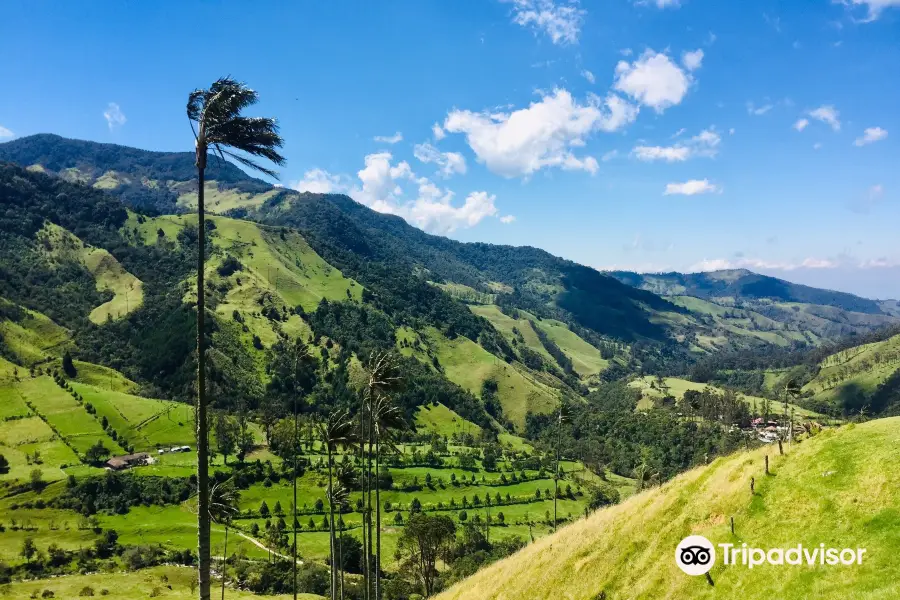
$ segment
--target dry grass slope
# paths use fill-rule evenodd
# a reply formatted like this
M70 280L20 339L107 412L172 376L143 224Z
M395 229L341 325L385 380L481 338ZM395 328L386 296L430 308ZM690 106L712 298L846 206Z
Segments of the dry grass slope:
M463 581L436 598L440 600L596 600L603 592L608 600L632 599L737 598L744 600L812 598L886 600L900 597L900 451L900 418L890 418L825 432L790 448L784 457L772 456L772 476L763 473L763 457L771 448L732 455L684 474L656 489L649 490L571 525ZM674 551L679 541L690 534L702 535L714 542L768 548L802 545L868 549L862 566L763 566L752 569L723 565L721 558L711 572L716 587L709 586L704 578L684 575L674 563ZM736 518L736 536L729 532L729 517ZM750 496L749 478L756 477L756 494Z

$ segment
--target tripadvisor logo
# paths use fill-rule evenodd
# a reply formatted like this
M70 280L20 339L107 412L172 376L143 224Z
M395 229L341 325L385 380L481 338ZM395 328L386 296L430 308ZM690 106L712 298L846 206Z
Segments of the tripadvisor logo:
M681 570L689 575L702 575L708 573L715 564L716 556L715 548L709 540L702 536L693 535L685 538L678 545L675 553L676 563Z
M815 566L860 565L866 552L865 548L827 548L822 544L809 548L800 544L787 548L774 548L766 550L749 546L745 543L739 546L729 543L722 543L717 545L721 553L723 564L729 566L742 566L751 569L757 566L766 565ZM703 536L693 535L685 538L678 545L675 552L676 565L688 575L702 575L708 573L716 563L716 546Z

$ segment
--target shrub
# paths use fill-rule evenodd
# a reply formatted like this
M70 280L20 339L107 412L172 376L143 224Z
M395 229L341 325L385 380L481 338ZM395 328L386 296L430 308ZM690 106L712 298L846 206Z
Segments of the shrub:
M84 586L79 593L79 596L84 597L88 597L93 596L95 595L94 590L91 586Z

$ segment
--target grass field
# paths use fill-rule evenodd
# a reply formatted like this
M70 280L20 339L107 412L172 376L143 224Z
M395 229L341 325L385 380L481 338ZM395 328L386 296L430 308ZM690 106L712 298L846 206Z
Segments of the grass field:
M24 314L23 318L15 322L8 319L0 319L0 336L3 340L4 345L12 352L18 363L26 367L43 361L49 356L61 356L65 350L71 345L69 331L58 325L41 313L23 308ZM0 307L6 306L11 308L16 305L0 297Z
M143 301L142 282L123 268L116 258L104 249L95 248L85 243L72 233L52 223L47 223L38 234L47 255L51 260L79 262L94 276L97 291L112 293L112 299L94 308L89 315L90 320L96 324L101 325L110 319L115 320L127 315L142 305Z
M640 410L652 408L654 399L662 396L662 392L655 386L655 376L646 376L629 382L629 386L641 390L642 398L638 406ZM668 377L664 379L670 393L677 400L681 400L687 390L701 391L708 387L721 393L722 389L711 385L692 382L684 379ZM793 408L795 416L806 419L821 417L820 414L788 402L788 410ZM740 394L741 399L751 406L751 411L761 412L765 399L750 395ZM772 412L780 413L784 406L782 402L770 401Z
M217 181L207 181L204 188L205 192L204 198L206 210L215 213L223 213L235 208L255 208L260 206L267 200L277 194L281 190L275 189L262 193L244 193L234 189L220 189ZM197 191L182 194L178 197L177 206L183 209L196 210L198 199ZM196 181L193 186L196 190Z
M136 451L147 451L162 447L192 444L195 437L193 430L193 406L177 402L148 399L85 384L73 383L72 387L83 397L85 402L89 402L96 408L98 416L105 416L113 428L133 445Z
M522 310L520 318L515 319L505 314L495 305L469 306L474 313L487 319L510 341L516 338L513 328L519 332L527 347L540 355L551 364L557 364L546 350L535 332L534 327L540 328L572 361L574 369L578 375L584 378L600 373L610 366L608 361L602 358L599 350L571 331L565 323L551 319L540 320Z
M545 413L552 411L559 401L559 391L539 381L524 369L520 370L489 353L480 346L467 338L460 336L453 340L447 338L434 328L428 328L423 334L429 347L433 350L448 379L480 397L483 382L491 377L498 382L498 395L505 415L518 427L524 427L525 416L528 412Z
M449 438L458 433L469 433L477 438L481 432L481 427L465 419L442 404L419 407L416 416L416 429L432 432Z
M773 598L839 600L851 598L886 600L900 596L900 510L900 454L894 450L900 445L900 418L891 418L825 432L790 448L785 456L773 456L771 476L765 476L762 462L768 448L717 459L710 465L685 473L660 487L642 493L566 527L486 569L437 596L439 600L474 599L535 600L548 599L593 600L600 597L661 599L741 598L745 600L767 600ZM690 577L678 570L673 557L677 542L689 535L704 535L715 544L726 543L762 548L814 547L867 548L862 565L827 567L765 565L754 569L723 565L720 558L711 572L716 587L709 586L703 577ZM748 490L751 475L757 479L755 495ZM729 517L735 518L735 536L729 530Z
M0 587L0 596L14 600L23 600L40 596L44 590L51 590L57 599L69 600L77 598L85 587L91 587L95 596L111 600L132 600L139 598L155 597L165 600L190 600L196 597L196 591L191 592L191 581L196 579L196 569L176 566L161 566L130 573L100 573L88 575L77 575L34 581L19 582L6 586ZM233 589L229 587L226 592L228 600L253 600L261 597L245 591ZM299 600L323 600L320 596L309 594L298 594ZM291 600L293 595L264 596L268 600Z
M819 399L830 401L838 400L844 393L857 391L868 395L876 390L879 384L900 368L900 334L883 341L854 347L826 357L819 365L820 369L816 377L803 387L803 391L811 392Z

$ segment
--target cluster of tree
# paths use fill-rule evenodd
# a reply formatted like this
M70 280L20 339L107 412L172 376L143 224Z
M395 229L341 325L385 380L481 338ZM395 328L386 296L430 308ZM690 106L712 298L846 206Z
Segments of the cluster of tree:
M568 406L569 421L558 429L554 415L529 415L527 422L528 435L537 441L538 446L550 452L559 444L562 456L580 460L595 473L602 474L607 469L622 476L638 478L640 485L664 481L689 468L703 463L717 455L727 453L740 447L742 440L738 433L730 433L719 424L683 419L675 411L655 410L643 413L634 412L641 393L625 384L616 382L605 384L588 396L586 403L573 403ZM710 400L709 411L714 412L719 400Z
M173 564L192 565L196 563L195 555L189 550L174 550L155 545L126 546L119 543L119 535L114 529L98 530L99 536L92 545L82 547L76 550L67 550L54 543L50 543L45 549L41 549L30 535L24 538L19 553L24 562L12 567L0 561L0 584L8 583L14 579L35 579L77 573L85 574L102 570L112 570L124 566L127 570L132 571L162 564Z
M196 483L188 478L138 476L132 473L121 473L109 471L104 475L77 479L71 475L68 479L65 489L48 503L49 506L74 510L85 515L91 515L101 511L124 514L133 506L162 505L177 504L186 501L196 487Z

